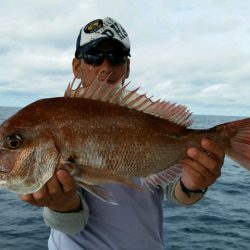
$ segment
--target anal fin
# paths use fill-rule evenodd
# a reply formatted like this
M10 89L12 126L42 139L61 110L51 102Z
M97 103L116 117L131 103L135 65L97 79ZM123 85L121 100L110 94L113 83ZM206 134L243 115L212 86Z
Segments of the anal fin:
M159 188L159 186L163 187L174 181L180 175L182 171L182 165L180 164L175 164L165 170L162 171L155 174L151 175L150 176L141 178L141 183L147 187L147 188L153 192L153 189L151 188Z

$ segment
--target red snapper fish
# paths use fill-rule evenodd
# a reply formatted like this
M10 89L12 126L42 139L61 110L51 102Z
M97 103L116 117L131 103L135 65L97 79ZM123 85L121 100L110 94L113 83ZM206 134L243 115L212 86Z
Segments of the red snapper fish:
M51 98L39 100L25 107L0 125L0 185L7 189L20 194L26 194L36 192L49 180L57 169L64 169L72 175L78 185L102 200L111 203L115 203L111 193L101 185L107 183L116 183L126 185L137 190L143 190L143 185L149 188L156 186L164 186L179 176L181 172L181 165L177 163L185 157L187 149L194 146L201 149L200 142L203 137L210 138L223 147L227 155L244 167L250 170L250 118L222 124L209 129L197 130L188 128L191 124L190 113L185 106L178 105L162 101L153 101L145 95L138 95L137 90L131 91L127 90L126 86L111 85L106 82L95 79L89 87L84 88L81 84L73 91L73 83L69 85L64 97ZM137 185L132 181L132 177L137 177L141 179L142 185Z

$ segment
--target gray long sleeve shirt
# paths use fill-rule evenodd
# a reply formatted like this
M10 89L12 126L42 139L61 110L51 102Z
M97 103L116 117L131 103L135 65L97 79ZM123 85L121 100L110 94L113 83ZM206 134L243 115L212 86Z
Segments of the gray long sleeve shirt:
M47 225L51 228L51 232L48 245L50 250L84 250L94 250L98 249L107 250L163 250L162 228L163 220L162 208L163 192L162 188L156 189L152 193L149 189L141 193L130 188L115 184L104 185L112 192L119 205L111 205L100 200L83 190L81 194L82 205L83 209L76 213L60 213L52 211L47 208L44 209L44 219ZM166 195L169 200L180 204L174 195L174 191L177 180L166 187Z

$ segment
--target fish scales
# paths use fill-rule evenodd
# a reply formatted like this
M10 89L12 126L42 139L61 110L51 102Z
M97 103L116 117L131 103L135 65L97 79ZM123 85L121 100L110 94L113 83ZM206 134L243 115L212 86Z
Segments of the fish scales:
M81 99L76 99L56 98L41 101L38 105L43 109L43 105L47 107L46 115L41 114L43 111L37 111L37 118L33 117L41 122L46 130L50 129L52 134L61 153L61 161L66 161L71 153L75 152L77 156L76 160L82 164L111 169L120 174L126 173L129 176L147 176L154 168L154 172L160 171L167 167L168 163L175 154L167 154L169 141L177 141L176 147L179 147L178 142L181 137L177 137L169 133L168 124L169 122L134 110L130 110L123 107L106 104L96 101ZM181 127L175 124L174 132L179 130L186 131ZM51 116L55 117L51 121L47 118ZM102 159L101 165L97 163ZM58 133L58 127L62 130Z

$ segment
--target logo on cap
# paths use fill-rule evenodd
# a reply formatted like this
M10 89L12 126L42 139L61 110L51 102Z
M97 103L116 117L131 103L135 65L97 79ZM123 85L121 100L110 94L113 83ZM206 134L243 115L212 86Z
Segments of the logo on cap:
M95 19L97 20L92 21L85 26L84 31L86 33L91 33L95 32L101 28L102 26L103 28L103 21L100 19Z

